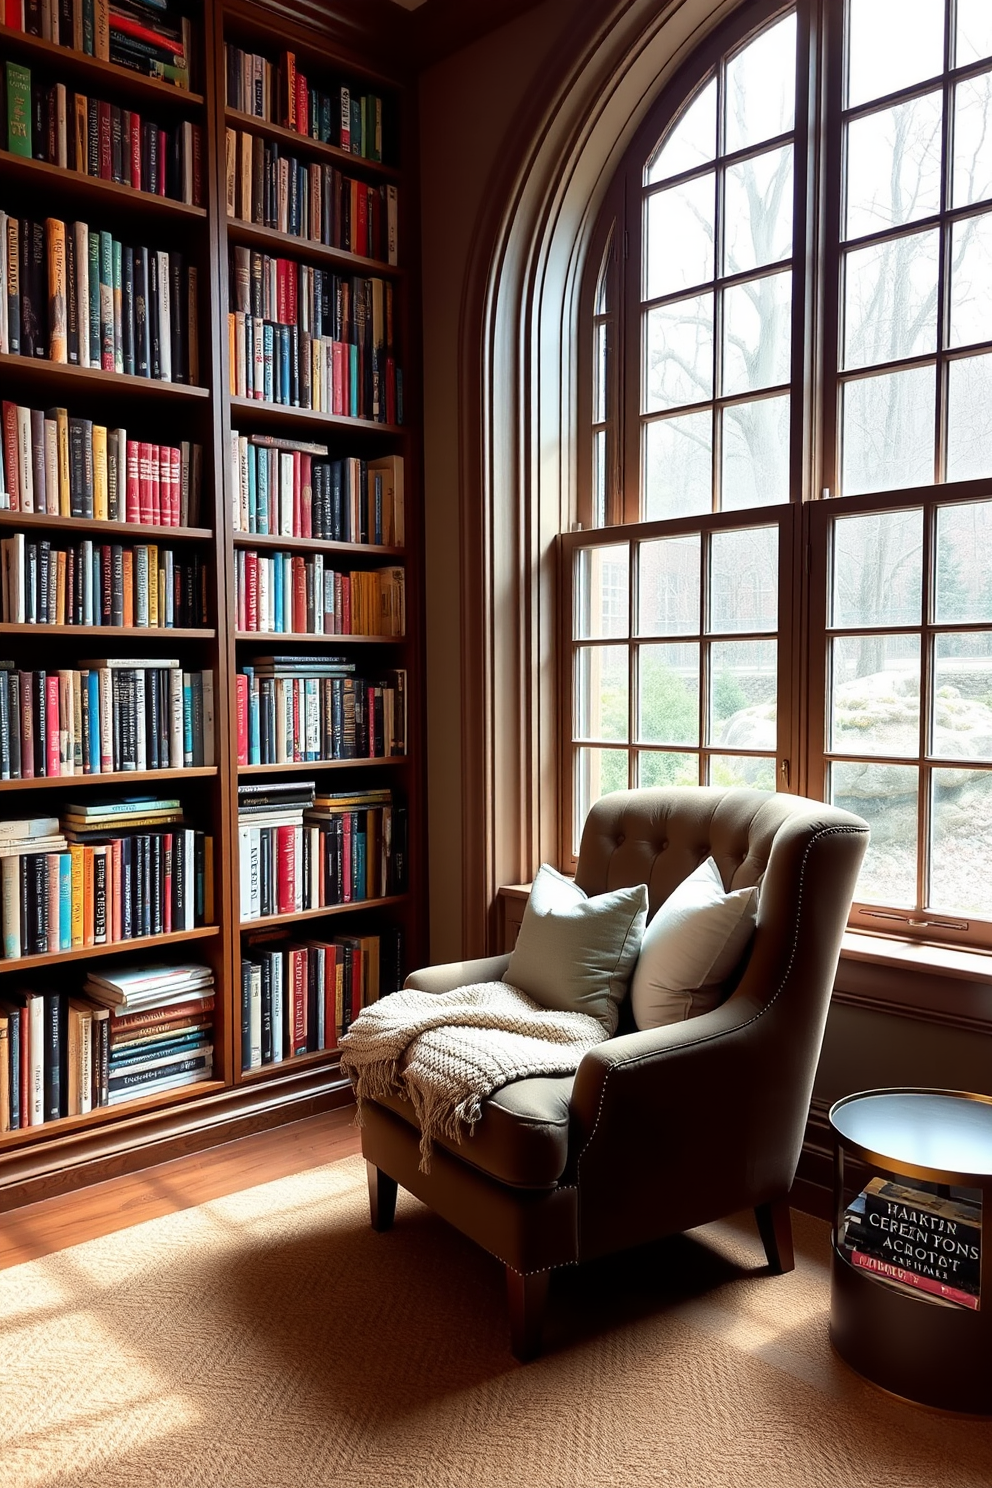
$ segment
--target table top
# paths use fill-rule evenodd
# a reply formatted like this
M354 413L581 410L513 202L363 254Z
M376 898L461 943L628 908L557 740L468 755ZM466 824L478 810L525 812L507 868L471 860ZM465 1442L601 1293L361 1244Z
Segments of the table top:
M977 1180L992 1177L992 1101L965 1093L918 1089L899 1089L865 1092L837 1102L830 1111L830 1124L842 1139L897 1167L930 1168L946 1173L973 1175Z

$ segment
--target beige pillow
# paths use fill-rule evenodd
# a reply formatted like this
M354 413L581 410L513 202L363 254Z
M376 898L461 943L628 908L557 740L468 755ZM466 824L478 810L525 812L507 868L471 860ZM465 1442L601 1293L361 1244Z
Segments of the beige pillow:
M723 995L722 985L738 964L752 934L756 917L758 892L755 886L726 892L716 862L710 857L675 889L658 910L644 933L631 988L632 1011L638 1029L648 1029L696 1016L718 1005Z
M636 961L646 921L648 898L645 884L591 897L548 865L543 865L535 878L505 979L548 1009L584 1012L598 1019L611 1035L617 1027L618 1011Z

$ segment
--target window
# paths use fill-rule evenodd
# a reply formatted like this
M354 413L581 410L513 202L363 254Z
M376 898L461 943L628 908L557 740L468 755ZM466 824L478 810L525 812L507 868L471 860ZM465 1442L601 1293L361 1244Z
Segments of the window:
M590 259L585 374L591 374L587 489L578 530L561 539L566 665L566 855L593 800L610 789L661 783L742 783L802 790L857 810L874 829L853 918L864 926L992 946L992 37L989 0L852 0L822 8L801 4L743 6L659 98L620 172L596 240L616 247Z

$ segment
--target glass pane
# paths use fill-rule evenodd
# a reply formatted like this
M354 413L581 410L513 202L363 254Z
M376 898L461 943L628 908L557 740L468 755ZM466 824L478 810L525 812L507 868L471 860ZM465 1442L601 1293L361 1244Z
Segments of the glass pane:
M606 517L607 465L607 430L600 430L593 434L593 523L598 527L605 525Z
M959 220L952 226L950 315L948 345L961 346L992 339L992 213Z
M681 115L654 156L647 163L645 179L647 185L692 169L714 159L716 150L716 78L707 83Z
M593 422L599 423L605 421L607 405L607 361L608 331L606 323L599 323L594 328L593 413Z
M916 767L865 763L837 763L830 766L830 799L833 804L856 813L867 821L871 829L871 837L857 886L856 898L863 901L905 907L915 907L918 829L917 812L918 771Z
M644 338L645 367L644 376L644 412L652 412L679 405L707 401L713 396L713 296L711 292L650 310L645 317Z
M776 763L774 758L721 755L711 755L709 761L709 784L718 787L744 787L772 791L776 788L775 775Z
M992 622L992 570L987 557L992 550L992 502L983 501L940 508L937 515L935 621L939 624Z
M953 165L953 206L957 207L987 199L992 193L992 72L961 82L955 87L955 103Z
M980 478L992 474L992 356L986 355L953 361L948 368L948 413L946 477L948 481Z
M726 150L730 152L789 132L793 129L795 108L796 32L796 14L791 13L761 34L728 62L726 68Z
M836 519L833 525L833 580L831 625L839 628L918 625L922 617L922 570L923 512L918 509Z
M935 230L902 237L851 252L846 256L844 282L844 364L846 368L870 366L924 354L936 350L939 232Z
M944 0L850 0L848 26L848 106L853 107L939 74L944 66Z
M627 741L628 734L628 651L626 646L590 646L577 651L576 671L575 737L610 741Z
M714 277L715 173L709 174L656 193L647 199L645 214L645 298L652 299L710 282Z
M682 537L646 542L639 544L638 609L637 629L639 634L670 635L698 633L700 629L700 567L701 539L697 533Z
M992 761L992 632L977 633L942 634L935 638L933 676L933 730L932 753L937 757Z
M777 643L773 641L744 641L740 642L714 642L710 649L709 743L735 749L774 752L777 745L776 711L777 691Z
M955 63L960 67L992 55L992 9L987 0L957 0L957 31Z
M847 130L847 199L845 236L849 239L912 222L940 211L942 134L942 93L935 92L851 122Z
M597 284L594 314L603 315L608 312L612 277L609 271L613 257L615 228L615 222L610 229L599 279Z
M785 271L728 288L724 293L723 394L730 395L788 383L791 361L791 311L792 271Z
M644 485L643 516L646 521L698 515L710 512L712 508L712 413L708 411L654 421L644 426Z
M847 754L918 757L920 750L920 636L865 636L835 638L832 643L830 722L828 730L830 751Z
M992 876L989 872L989 842L992 831L992 772L937 769L932 773L932 812L929 904L936 910L954 914L975 914L985 917L992 917Z
M932 366L884 374L844 384L842 399L842 468L843 494L852 495L933 483L934 474L934 417L935 371Z
M782 504L789 500L790 397L785 395L727 407L723 409L723 462L720 509L726 511Z
M723 272L727 275L754 269L790 258L792 253L793 151L790 145L749 159L727 169L725 175L725 207L723 217Z
M710 632L760 631L775 630L778 622L778 529L771 527L732 530L713 534L710 545Z
M626 543L608 546L581 549L576 553L574 635L581 640L626 636L628 632L629 549Z
M690 745L699 745L699 644L676 645L647 645L639 647L638 741L646 743Z
M643 751L638 754L637 767L637 784L643 788L666 786L693 786L699 784L699 755L668 752Z
M604 795L628 788L628 751L621 749L602 749L579 747L575 755L575 820L573 824L573 849L577 854L581 831L590 807Z

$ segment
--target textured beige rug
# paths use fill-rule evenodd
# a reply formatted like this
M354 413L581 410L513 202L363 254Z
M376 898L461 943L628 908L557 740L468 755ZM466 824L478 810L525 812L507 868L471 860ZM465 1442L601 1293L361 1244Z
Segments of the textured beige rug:
M786 1278L769 1278L749 1226L716 1225L613 1263L565 1273L553 1291L548 1355L528 1367L517 1366L508 1354L501 1268L411 1199L401 1197L395 1231L379 1237L368 1228L363 1166L354 1158L159 1219L0 1274L0 1484L5 1488L68 1484L110 1488L309 1488L309 1484L367 1488L608 1488L653 1484L684 1488L930 1488L987 1488L992 1480L992 1424L955 1420L899 1404L862 1383L834 1358L827 1341L826 1226L799 1219L799 1270Z

